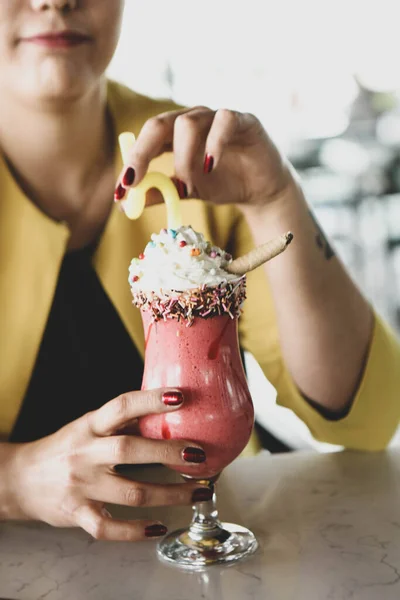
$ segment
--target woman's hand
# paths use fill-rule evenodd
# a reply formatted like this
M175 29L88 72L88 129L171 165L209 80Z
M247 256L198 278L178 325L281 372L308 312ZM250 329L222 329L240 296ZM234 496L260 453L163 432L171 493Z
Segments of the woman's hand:
M184 450L199 446L182 440L158 441L126 434L137 418L152 413L170 412L179 409L183 401L183 395L175 390L152 390L124 394L106 404L98 410L90 413L64 427L53 435L35 442L20 445L13 466L13 500L18 509L16 516L21 519L41 520L58 527L80 526L97 539L136 541L165 534L167 528L153 521L125 521L113 519L104 508L104 502L135 507L167 505L189 505L196 501L210 499L212 491L197 484L185 484L161 485L131 481L118 474L113 467L118 464L136 464L159 463L170 465L187 464L190 453Z
M116 200L123 198L126 189L140 182L146 173L151 160L164 152L173 151L175 164L176 183L181 197L198 197L218 203L238 203L242 205L255 206L265 205L280 196L293 180L288 164L284 160L257 118L251 114L222 109L215 111L200 106L195 108L164 113L149 119L144 125L131 152L128 164L125 164L118 182L115 196Z

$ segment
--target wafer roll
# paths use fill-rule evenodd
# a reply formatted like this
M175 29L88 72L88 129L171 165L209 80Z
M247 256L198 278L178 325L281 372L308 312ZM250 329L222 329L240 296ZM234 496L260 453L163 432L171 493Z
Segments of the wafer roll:
M288 247L293 238L293 234L288 232L254 249L247 254L232 261L225 269L230 273L241 276L251 271L280 254Z

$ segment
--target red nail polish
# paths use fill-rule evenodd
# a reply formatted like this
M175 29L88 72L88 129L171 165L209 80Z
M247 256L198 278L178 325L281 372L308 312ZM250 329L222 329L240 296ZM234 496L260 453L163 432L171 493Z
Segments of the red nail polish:
M188 447L183 450L182 455L183 459L185 462L196 463L202 463L206 461L206 457L205 453L202 449L194 447Z
M188 192L187 185L181 180L177 178L173 178L173 181L177 189L180 199L184 199L188 197Z
M179 181L179 182L181 190L180 196L185 199L186 198L188 197L188 189L186 183L180 180Z
M153 525L147 526L145 529L145 536L148 537L158 537L162 536L166 534L168 530L166 526L159 524L155 524Z
M209 488L197 488L193 493L192 497L192 501L193 503L202 502L206 502L211 500L213 496L213 490Z
M120 184L119 184L115 191L114 196L115 201L118 201L124 198L126 191L124 187Z
M171 392L167 392L163 393L162 398L163 403L168 406L178 406L183 403L183 395L181 392L177 391L169 391Z
M214 159L211 155L207 154L206 154L204 162L203 170L205 174L207 174L211 172L213 168L214 164Z
M122 181L124 186L130 186L134 183L135 177L135 171L132 167L128 167L125 172Z

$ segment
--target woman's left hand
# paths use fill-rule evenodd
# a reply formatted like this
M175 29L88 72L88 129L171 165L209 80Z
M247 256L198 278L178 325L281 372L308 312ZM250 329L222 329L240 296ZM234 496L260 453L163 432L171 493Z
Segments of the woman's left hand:
M259 121L254 115L225 109L214 111L206 107L199 106L194 108L163 113L146 121L131 151L128 163L124 167L118 182L116 197L124 193L124 189L139 183L146 173L151 160L165 152L174 152L176 183L181 197L197 197L217 203L236 203L249 206L263 206L278 198L285 190L292 180L290 169Z

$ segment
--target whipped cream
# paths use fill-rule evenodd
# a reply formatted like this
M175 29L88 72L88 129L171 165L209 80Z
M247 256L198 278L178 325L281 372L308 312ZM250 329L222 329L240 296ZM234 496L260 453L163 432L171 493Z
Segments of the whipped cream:
M206 241L203 234L194 231L191 226L183 226L175 230L163 228L159 234L152 234L151 239L144 251L139 257L132 260L129 269L129 282L132 293L142 292L159 292L168 290L181 291L198 288L203 286L212 287L235 280L237 276L227 272L225 268L232 260L231 256L219 248Z

